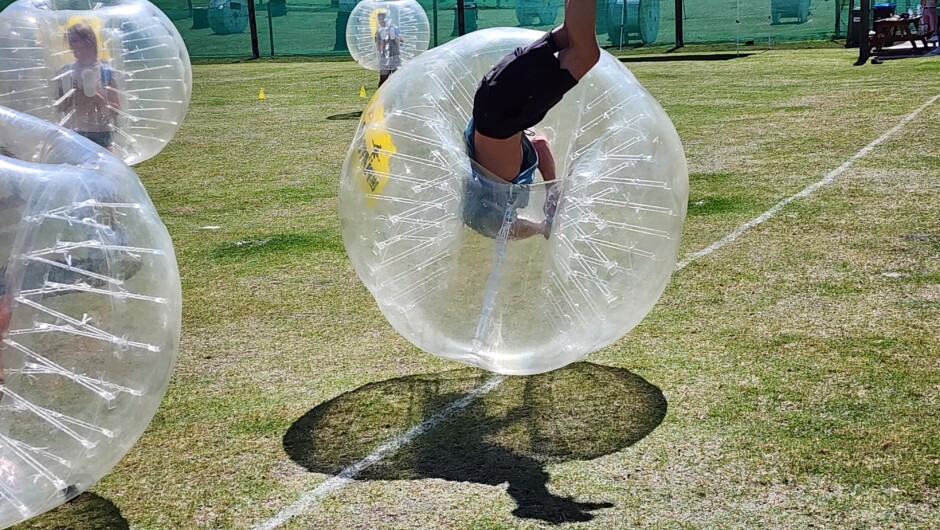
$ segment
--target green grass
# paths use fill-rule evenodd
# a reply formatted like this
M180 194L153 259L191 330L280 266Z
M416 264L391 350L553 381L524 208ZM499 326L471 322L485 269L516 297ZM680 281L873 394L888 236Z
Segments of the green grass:
M565 519L582 528L935 528L940 526L940 374L937 349L940 312L939 148L940 104L934 104L829 186L787 208L734 243L678 272L653 312L625 338L569 369L533 378L511 378L495 391L287 524L284 528L535 528ZM184 289L184 346L170 389L149 430L117 467L93 488L94 496L36 518L19 528L244 528L267 519L337 471L485 380L488 375L421 353L389 327L341 249L336 202L340 166L357 122L326 117L361 110L360 85L373 86L375 76L348 63L258 63L196 67L193 104L183 128L162 154L136 168L175 240ZM939 60L915 59L853 69L850 50L771 51L726 62L631 63L631 69L673 118L688 153L692 194L681 254L697 251L834 169L938 92ZM268 100L256 100L263 85Z

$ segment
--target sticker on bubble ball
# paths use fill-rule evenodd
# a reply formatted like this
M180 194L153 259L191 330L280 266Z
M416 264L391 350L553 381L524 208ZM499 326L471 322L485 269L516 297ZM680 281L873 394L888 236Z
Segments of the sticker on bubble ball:
M384 127L384 109L378 105L373 111L369 112L362 122L366 124L363 139L363 148L361 152L361 163L362 173L360 181L366 194L371 196L380 194L389 179L391 158L397 151L390 132ZM370 198L370 207L375 199Z
M377 9L369 14L369 18L370 34L374 38L380 26L379 17L380 13L387 18L388 14L388 11L384 9Z

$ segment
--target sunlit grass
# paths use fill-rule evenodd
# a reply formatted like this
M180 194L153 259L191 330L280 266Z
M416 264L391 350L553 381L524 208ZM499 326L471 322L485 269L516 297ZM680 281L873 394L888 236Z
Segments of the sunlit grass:
M858 527L932 528L940 526L940 374L938 370L940 307L940 104L935 104L829 186L806 200L798 201L732 245L678 272L654 312L623 340L588 357L591 362L627 369L662 390L669 407L662 424L634 446L599 459L546 466L554 494L614 505L594 512L593 528ZM92 489L135 528L243 528L273 515L325 478L290 461L281 444L289 427L311 409L369 383L454 369L455 365L418 351L391 329L358 279L342 249L335 203L340 167L357 121L326 118L362 110L359 86L373 87L376 77L350 63L259 63L196 67L193 106L179 135L161 155L137 168L176 243L184 290L184 337L179 366L164 403L147 433L114 471ZM731 61L638 63L629 66L672 117L687 149L692 196L681 251L694 252L833 170L940 90L940 60L918 59L853 69L849 50L773 51ZM535 528L540 521L516 518L504 486L436 480L353 483L286 528ZM85 510L65 508L36 519L23 528L95 528ZM358 411L350 422L381 425L388 411L378 405Z

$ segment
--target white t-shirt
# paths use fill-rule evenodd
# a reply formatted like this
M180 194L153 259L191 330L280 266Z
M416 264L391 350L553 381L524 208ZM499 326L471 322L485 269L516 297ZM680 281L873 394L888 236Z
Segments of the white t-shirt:
M114 71L105 63L97 62L93 65L87 66L80 66L75 63L68 64L59 71L60 78L59 99L74 88L70 98L71 104L63 109L66 114L70 116L63 126L76 131L91 132L110 132L113 121L111 109L107 105L107 87L115 88ZM105 102L95 98L96 91L105 97Z

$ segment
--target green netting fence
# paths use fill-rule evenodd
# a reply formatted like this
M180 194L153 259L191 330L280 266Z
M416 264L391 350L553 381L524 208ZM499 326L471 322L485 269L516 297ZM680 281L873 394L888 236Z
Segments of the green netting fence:
M851 0L682 0L682 39L684 44L725 43L746 46L768 47L776 43L846 38ZM345 55L345 21L358 0L255 0L254 8L260 56L303 56ZM252 57L252 44L248 0L211 0L215 12L209 17L209 0L154 0L155 4L176 24L194 58ZM676 2L672 0L598 0L598 40L604 46L631 48L655 45L668 46L676 43ZM563 20L563 0L486 0L475 2L464 0L464 17L466 31L503 26L549 29ZM457 36L457 2L453 0L419 0L432 24L431 46L442 44ZM896 0L897 10L915 9L920 0ZM9 4L11 0L0 0L0 9Z

